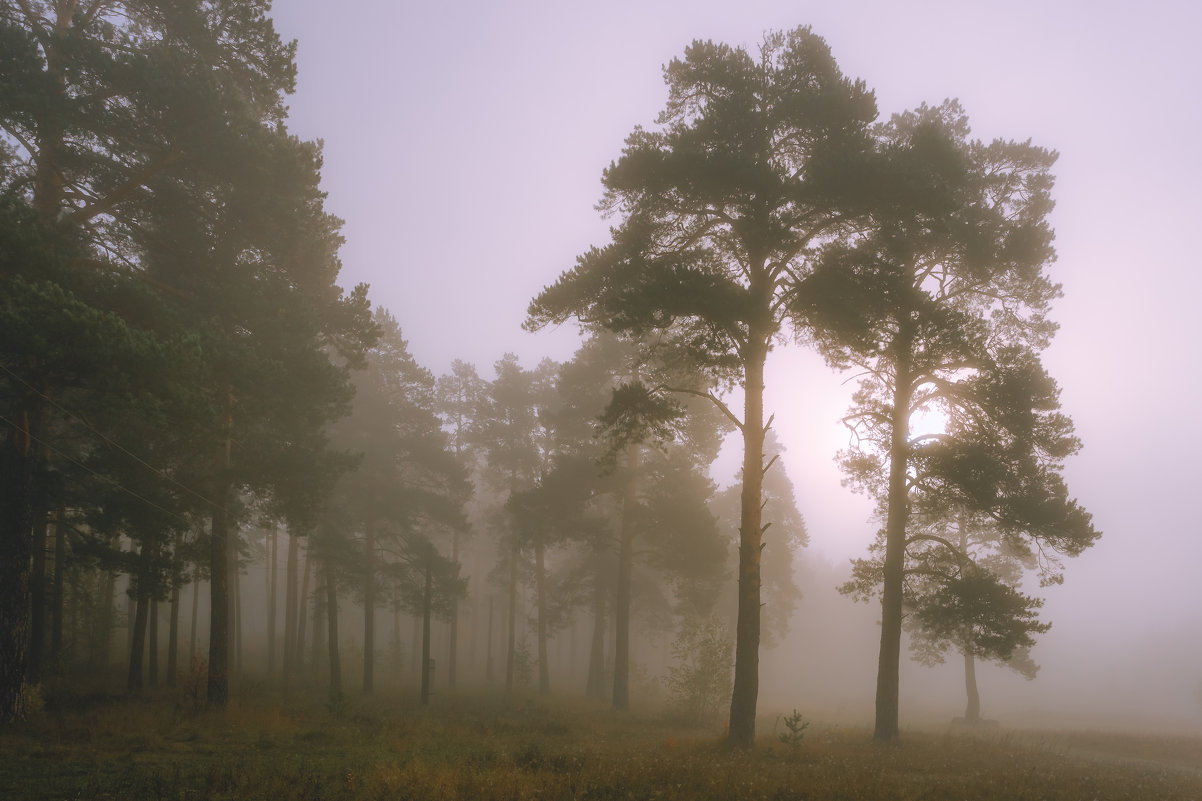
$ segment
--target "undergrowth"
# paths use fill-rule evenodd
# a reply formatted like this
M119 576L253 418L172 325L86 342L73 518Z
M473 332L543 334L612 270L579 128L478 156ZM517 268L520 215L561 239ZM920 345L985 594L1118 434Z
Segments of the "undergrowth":
M730 751L717 730L704 734L652 717L618 713L582 700L443 693L434 708L420 708L412 699L382 695L369 700L350 694L332 711L323 692L293 688L252 700L235 700L225 712L194 710L166 695L138 701L109 697L85 697L68 704L51 698L42 717L0 733L0 798L39 801L54 799L368 799L774 799L1031 799L1202 799L1202 773L1185 765L1152 762L1139 749L1140 738L1128 738L1132 758L1109 758L1124 750L1120 742L1083 736L1076 754L1069 734L1048 740L1003 733L907 732L898 747L874 746L867 730L835 728L815 720L802 741L787 745L772 738L770 718L755 751ZM1199 742L1185 737L1169 753L1195 753Z

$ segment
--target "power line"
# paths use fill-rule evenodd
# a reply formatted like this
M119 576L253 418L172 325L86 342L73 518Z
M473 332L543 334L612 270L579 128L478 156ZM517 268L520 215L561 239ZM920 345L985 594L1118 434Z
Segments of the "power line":
M0 369L7 373L44 400L65 414L81 423L108 445L122 452L142 465L158 476L212 507L224 510L224 506L211 500L183 484L160 469L155 467L110 438L96 428L81 416L67 409L52 398L42 392L5 365L0 362Z
M167 515L175 518L188 525L193 523L175 511L169 510L150 500L125 486L110 476L104 475L82 463L52 445L48 442L32 434L4 416L0 414L0 420L8 425L23 431L32 440L40 444L60 457L97 477Z

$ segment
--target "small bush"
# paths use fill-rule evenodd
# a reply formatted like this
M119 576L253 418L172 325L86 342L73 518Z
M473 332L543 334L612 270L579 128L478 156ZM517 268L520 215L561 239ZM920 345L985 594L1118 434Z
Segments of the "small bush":
M685 621L672 644L672 653L677 664L669 668L666 681L671 711L695 726L713 722L731 693L733 663L732 646L727 628L720 619L713 617L706 621Z

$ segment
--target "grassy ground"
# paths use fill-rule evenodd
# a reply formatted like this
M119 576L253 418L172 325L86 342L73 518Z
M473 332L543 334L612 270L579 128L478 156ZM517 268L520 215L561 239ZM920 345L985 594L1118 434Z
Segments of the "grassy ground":
M772 719L760 721L761 742L750 754L723 747L720 732L684 729L652 716L619 713L571 699L494 698L470 694L440 696L432 709L417 708L409 698L352 699L332 706L298 690L291 693L267 692L233 704L225 713L201 711L180 695L136 701L100 696L52 696L44 714L30 722L0 733L0 800L29 801L76 799L272 799L777 799L924 799L1202 800L1202 739L1095 734L936 731L906 732L899 746L875 747L868 731L812 724L798 748L774 741Z

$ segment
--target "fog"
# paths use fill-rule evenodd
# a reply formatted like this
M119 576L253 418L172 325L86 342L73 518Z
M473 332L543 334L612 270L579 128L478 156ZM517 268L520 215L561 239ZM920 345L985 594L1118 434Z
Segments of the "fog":
M544 356L566 359L578 342L570 327L531 336L519 330L527 302L590 246L604 242L608 224L595 211L601 173L635 125L651 125L665 100L660 68L696 37L754 46L765 29L810 24L827 40L845 73L865 79L884 114L959 96L979 138L1028 139L1059 151L1054 212L1058 257L1049 274L1065 289L1052 314L1061 327L1045 359L1085 448L1067 463L1066 481L1104 535L1095 547L1067 564L1064 585L1030 591L1047 599L1042 616L1054 624L1032 653L1042 669L1032 683L1002 668L980 668L983 714L1009 725L1202 728L1202 596L1195 592L1202 545L1194 502L1202 435L1197 349L1186 332L1202 283L1191 232L1200 216L1197 85L1202 59L1192 41L1202 10L1190 3L1119 4L805 3L605 3L585 9L550 3L464 5L345 3L333 14L326 3L295 1L272 10L282 35L299 38L299 85L291 104L291 126L302 136L323 138L329 208L345 219L344 282L369 281L374 300L395 312L418 360L442 373L456 357L485 368L509 350L530 366ZM785 643L762 654L762 710L804 708L866 722L871 718L879 610L852 603L832 590L872 539L871 504L843 487L832 457L847 441L839 422L853 386L799 347L779 348L770 361L767 403L787 451L784 460L812 538L798 582L805 595ZM901 722L944 721L963 711L963 681L956 664L926 669L903 658ZM558 666L555 685L570 689L573 676Z

